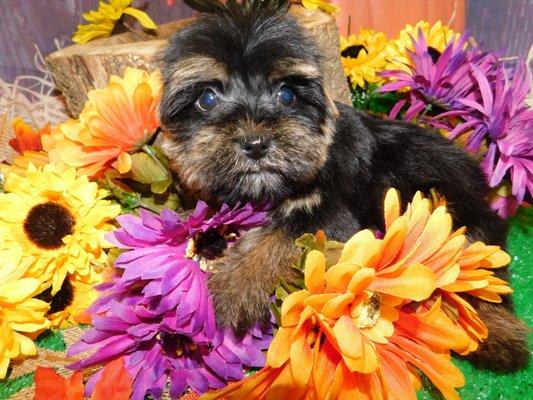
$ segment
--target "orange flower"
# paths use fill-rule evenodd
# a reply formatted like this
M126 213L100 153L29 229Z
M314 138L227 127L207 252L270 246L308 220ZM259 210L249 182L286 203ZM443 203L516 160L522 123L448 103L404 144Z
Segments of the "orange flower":
M68 378L64 378L57 373L51 368L39 367L35 371L35 381L36 387L34 400L83 400L84 389L82 372L77 372ZM94 378L99 379L96 383L90 400L128 400L132 392L132 380L125 368L123 358L118 358L108 363Z
M158 71L151 73L138 69L127 67L123 78L113 75L107 88L90 91L88 95L89 99L79 117L79 121L73 120L59 126L52 134L53 147L52 158L57 157L68 165L77 167L78 173L92 176L99 175L111 166L123 174L130 170L132 161L130 155L147 143L159 126L157 111L161 94L161 77Z
M17 152L21 154L27 151L32 151L37 152L42 151L41 136L50 132L50 127L47 123L42 129L37 132L34 131L32 127L25 123L21 117L19 117L14 119L12 123L15 137L9 141L10 146Z
M440 301L433 302L432 306L416 314L413 305L430 297L436 288L436 275L423 262L442 245L438 242L447 226L447 216L440 213L425 220L421 214L418 223L402 215L391 222L383 240L378 239L368 230L359 232L347 242L337 263L328 268L324 254L313 249L307 256L304 273L306 289L291 294L284 300L281 311L281 325L268 351L265 368L250 378L204 396L204 399L288 398L309 399L386 399L415 399L420 383L417 370L422 371L449 400L458 398L455 388L464 385L463 375L450 361L449 349L468 346L468 337L442 310ZM390 191L387 204L393 206Z
M474 309L454 292L462 291L496 300L495 295L508 292L507 286L493 277L484 267L494 268L506 262L508 258L497 248L477 243L465 249L464 229L452 231L452 219L444 204L433 210L433 204L418 192L404 214L400 215L399 193L390 189L385 198L385 235L381 241L368 230L357 233L345 244L339 260L330 268L323 252L313 250L307 255L304 274L306 289L290 294L282 303L280 327L268 351L265 367L255 375L217 391L204 395L202 399L273 399L277 398L316 399L416 399L416 391L421 385L418 371L423 372L441 392L446 399L459 399L455 388L464 385L464 377L450 361L450 349L467 352L473 349L487 331ZM467 273L474 270L479 274Z
M496 246L490 246L478 241L468 246L464 228L453 232L451 216L446 212L446 202L437 195L433 194L433 200L424 199L420 193L416 194L403 215L399 216L400 204L397 192L389 190L385 202L385 223L388 234L395 229L394 225L401 218L407 219L409 228L406 243L414 243L423 233L424 225L433 220L440 226L440 235L432 235L432 247L422 243L415 245L419 250L410 255L410 259L417 259L432 270L436 274L438 290L424 307L430 307L433 301L442 301L441 307L458 328L462 329L470 338L467 346L453 348L457 353L466 354L477 349L480 341L487 337L488 331L472 306L457 294L463 292L487 301L502 302L500 294L508 294L513 292L506 282L494 276L493 270L507 265L510 261L509 255ZM402 249L399 254L406 254L411 249ZM412 329L411 334L418 334Z
M24 175L27 168L30 163L36 166L41 166L48 163L49 159L46 148L51 129L48 124L38 131L34 131L32 127L25 123L21 117L13 119L13 129L16 136L8 142L12 148L20 154L14 158L11 165L2 164L2 169L6 172L13 172L19 175Z

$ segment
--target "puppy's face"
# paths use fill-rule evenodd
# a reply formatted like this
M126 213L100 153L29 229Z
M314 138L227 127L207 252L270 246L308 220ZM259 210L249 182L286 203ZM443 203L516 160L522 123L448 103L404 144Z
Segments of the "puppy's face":
M184 185L189 189L207 197L230 203L245 201L278 203L310 184L326 160L331 141L335 108L324 92L318 59L313 45L293 20L286 16L265 14L248 15L241 13L227 12L208 16L175 35L165 53L163 70L165 86L160 114L166 132L163 147Z

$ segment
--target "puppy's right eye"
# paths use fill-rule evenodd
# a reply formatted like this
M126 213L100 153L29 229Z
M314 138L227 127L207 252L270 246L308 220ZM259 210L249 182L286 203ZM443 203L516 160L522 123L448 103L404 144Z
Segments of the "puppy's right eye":
M198 108L203 112L207 112L213 109L219 102L219 98L216 92L211 89L207 88L202 92L196 103Z

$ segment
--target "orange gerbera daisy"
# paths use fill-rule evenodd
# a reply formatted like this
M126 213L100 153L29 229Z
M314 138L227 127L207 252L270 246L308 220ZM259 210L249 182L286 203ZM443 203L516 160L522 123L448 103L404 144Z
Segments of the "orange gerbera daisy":
M420 261L435 273L438 289L433 297L420 307L427 308L435 301L442 302L442 308L457 327L461 328L470 338L466 347L453 349L458 353L466 354L477 349L479 342L487 337L488 331L472 306L457 294L463 292L487 301L502 302L500 295L513 292L506 282L496 277L492 270L507 265L510 261L510 256L497 246L486 245L481 242L476 242L468 246L464 228L453 232L451 215L446 212L446 202L438 195L433 194L433 200L424 199L420 193L416 194L404 214L400 217L400 203L397 191L388 191L385 202L385 224L387 233L393 232L399 218L407 219L408 231L404 246L398 253L398 257L409 253L408 259ZM440 228L440 235L431 235L431 246L421 244L410 246L419 240L426 226L433 220ZM414 335L418 334L415 324L411 323L404 327Z
M41 166L46 164L50 161L47 152L51 128L49 124L36 131L20 117L13 119L12 126L16 137L8 141L10 145L19 155L14 158L12 165L3 165L2 167L7 171L11 171L19 175L24 175L25 171L30 163L36 166Z
M435 302L424 314L416 315L418 334L416 338L403 328L402 319L413 319L409 304L427 299L437 287L436 277L431 269L423 264L425 252L421 250L430 246L433 237L441 235L441 217L420 222L417 239L409 235L409 219L401 215L391 226L381 241L368 230L359 232L347 242L337 263L328 268L325 255L313 249L307 256L304 273L306 289L290 294L283 303L281 311L281 326L268 351L266 367L254 376L208 395L203 398L255 399L278 398L281 394L298 399L382 399L387 398L416 399L416 390L420 385L417 369L427 375L447 399L459 398L454 388L464 385L463 375L450 362L449 349L466 347L468 336L453 323L441 309L439 302Z
M12 124L15 137L9 141L10 146L17 152L21 154L26 151L35 151L37 152L42 150L41 135L50 133L50 127L47 123L39 132L34 131L34 129L26 123L24 122L23 118L19 117L13 120Z
M205 400L222 398L235 399L271 399L275 398L316 399L416 399L416 391L421 385L418 371L423 372L441 392L446 399L459 399L455 388L464 385L464 377L450 361L450 350L469 351L478 340L465 326L479 332L485 327L468 303L450 291L459 278L462 267L468 265L474 270L488 263L492 266L504 261L499 251L482 253L479 247L465 249L464 229L452 232L452 220L444 205L432 210L432 204L418 193L402 216L397 192L390 189L385 200L385 235L381 241L369 230L359 232L346 243L338 261L329 268L324 254L314 249L307 255L304 272L306 289L290 294L282 303L280 328L269 349L265 368L247 379L203 396ZM488 279L484 291L501 293L507 291L496 281L492 288ZM459 299L456 307L448 298L454 296ZM460 312L473 319L461 317ZM473 278L467 274L466 282Z
M138 69L127 67L123 78L113 75L107 88L90 91L88 95L89 99L79 117L79 121L73 120L59 126L53 133L54 149L53 156L58 157L66 164L77 168L78 173L93 176L98 175L110 167L117 169L121 174L130 171L132 161L130 154L139 150L152 137L159 125L157 110L161 94L161 79L159 71L151 73Z

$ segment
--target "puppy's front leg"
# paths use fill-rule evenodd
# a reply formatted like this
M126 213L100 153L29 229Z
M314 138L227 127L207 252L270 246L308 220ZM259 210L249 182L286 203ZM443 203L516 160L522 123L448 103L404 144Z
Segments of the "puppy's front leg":
M270 297L281 278L291 280L297 276L290 266L297 258L299 253L294 244L294 238L280 229L271 227L252 229L244 234L240 239L229 251L226 257L214 265L216 272L209 278L209 288L213 298L218 324L224 326L230 326L238 333L242 333L256 321L266 322L270 319L269 310Z

